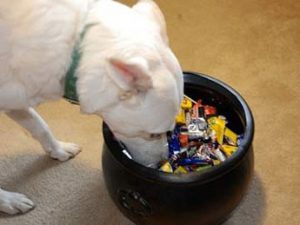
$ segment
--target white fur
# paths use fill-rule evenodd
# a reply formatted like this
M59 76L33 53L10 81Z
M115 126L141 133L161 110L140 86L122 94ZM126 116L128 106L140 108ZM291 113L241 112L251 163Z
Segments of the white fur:
M70 64L72 51L85 24L96 24L89 29L80 48L83 53L77 73L78 80L77 87L82 112L97 114L103 118L118 138L125 143L135 160L147 166L151 166L167 155L165 134L158 138L151 138L151 134L165 133L173 127L174 121L183 93L182 71L176 58L169 47L164 18L156 4L150 0L140 0L135 6L131 8L111 0L100 0L96 2L91 0L0 0L0 109L26 129L39 141L45 150L51 157L64 161L76 155L81 150L77 145L57 141L42 118L32 108L45 101L58 99L62 96L65 74ZM34 206L30 203L25 207L15 208L15 204L22 205L19 201L32 202L24 196L0 190L0 210L9 213L25 212Z
M3 190L0 187L0 211L3 212L10 214L13 214L22 213L26 212L34 207L34 203L24 195L22 194L11 192L10 192Z

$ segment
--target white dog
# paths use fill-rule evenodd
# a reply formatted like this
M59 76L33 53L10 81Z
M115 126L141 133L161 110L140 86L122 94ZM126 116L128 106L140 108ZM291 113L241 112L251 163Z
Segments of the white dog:
M156 4L150 0L141 0L131 8L110 0L0 0L0 111L4 111L7 115L29 131L35 139L39 141L44 149L52 158L64 161L75 156L81 149L76 144L60 142L53 135L46 124L33 108L39 104L48 100L54 100L63 96L67 73L72 63L72 51L80 46L81 56L75 73L78 79L76 86L82 112L101 115L117 138L124 142L135 160L147 166L155 164L162 158L167 156L165 132L173 128L174 118L178 110L183 93L182 71L176 58L169 47L164 18ZM10 192L0 189L0 211L12 214L28 211L34 207L34 203L22 194Z

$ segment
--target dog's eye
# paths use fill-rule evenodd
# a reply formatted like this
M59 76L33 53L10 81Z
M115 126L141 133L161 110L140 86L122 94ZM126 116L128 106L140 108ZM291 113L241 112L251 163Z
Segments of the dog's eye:
M119 98L122 102L123 101L130 99L133 95L134 94L130 91L123 91L125 92L120 92L119 94Z
M153 139L160 139L162 136L162 134L150 134L150 138Z

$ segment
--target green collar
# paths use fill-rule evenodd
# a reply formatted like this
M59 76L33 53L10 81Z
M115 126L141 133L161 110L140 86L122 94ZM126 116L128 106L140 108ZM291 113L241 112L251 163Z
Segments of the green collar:
M76 43L72 53L72 60L69 68L66 74L65 81L64 94L64 98L71 103L75 104L79 104L79 101L76 88L76 80L77 82L76 72L80 61L82 57L81 44L87 32L92 26L96 25L96 23L86 24L85 26L80 34L79 40Z

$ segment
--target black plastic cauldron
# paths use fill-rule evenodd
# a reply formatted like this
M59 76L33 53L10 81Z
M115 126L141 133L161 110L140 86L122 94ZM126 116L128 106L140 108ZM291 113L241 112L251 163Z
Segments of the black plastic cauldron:
M112 199L123 214L137 225L209 225L220 224L226 220L239 203L247 190L253 171L253 156L252 143L254 132L254 121L250 110L244 99L235 91L227 85L220 81L206 75L186 72L184 74L185 90L185 94L194 99L203 99L203 103L215 106L217 107L219 114L225 115L229 122L228 127L239 134L244 133L244 137L237 152L231 156L228 160L203 172L194 172L187 174L169 174L153 169L145 167L135 162L122 153L123 148L116 140L106 124L103 125L103 132L105 141L102 158L104 177L107 188Z

